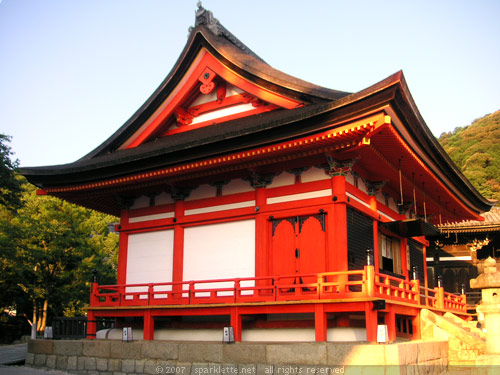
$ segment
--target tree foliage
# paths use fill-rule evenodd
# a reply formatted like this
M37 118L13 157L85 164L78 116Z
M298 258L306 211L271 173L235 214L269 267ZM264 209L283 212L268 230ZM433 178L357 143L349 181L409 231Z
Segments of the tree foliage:
M22 181L16 173L18 166L18 160L10 160L13 155L9 144L11 137L0 133L0 205L12 209L18 208L20 204L20 197L22 190Z
M500 110L474 121L471 125L457 128L452 132L445 133L441 134L439 141L445 150L469 180L484 197L495 200L500 200Z
M0 246L3 250L0 256L0 287L3 291L0 301L0 308L13 306L21 313L25 313L32 322L36 322L38 330L43 330L48 314L52 316L68 316L83 315L83 308L89 301L92 270L96 269L102 282L111 283L115 281L118 235L108 231L108 224L116 220L116 218L85 209L49 196L37 196L33 186L27 184L17 213L3 210L0 221Z

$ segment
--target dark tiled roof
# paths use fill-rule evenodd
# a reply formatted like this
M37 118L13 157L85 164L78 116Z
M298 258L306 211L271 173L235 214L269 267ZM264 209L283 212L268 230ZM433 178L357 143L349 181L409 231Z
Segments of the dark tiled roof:
M438 225L438 228L443 232L449 232L466 233L473 232L496 231L500 231L500 207L495 206L491 208L489 212L482 213L481 216L485 219L481 221L477 220L466 220L458 222L454 222Z

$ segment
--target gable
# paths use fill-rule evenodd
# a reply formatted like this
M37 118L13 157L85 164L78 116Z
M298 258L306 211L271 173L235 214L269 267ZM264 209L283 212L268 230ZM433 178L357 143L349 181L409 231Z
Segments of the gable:
M300 107L303 103L263 87L236 73L217 59L206 49L202 48L174 89L170 93L153 114L121 145L118 149L129 149L165 136L248 116L280 109L290 109Z

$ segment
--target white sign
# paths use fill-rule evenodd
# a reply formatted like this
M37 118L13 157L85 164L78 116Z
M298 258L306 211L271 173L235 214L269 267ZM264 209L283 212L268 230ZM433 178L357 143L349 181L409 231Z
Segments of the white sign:
M388 343L389 339L388 338L388 329L387 325L378 325L377 334L377 342L380 343Z

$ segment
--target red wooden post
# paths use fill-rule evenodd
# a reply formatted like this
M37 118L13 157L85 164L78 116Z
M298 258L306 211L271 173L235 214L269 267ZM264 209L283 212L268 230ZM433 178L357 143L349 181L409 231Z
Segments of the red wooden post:
M87 313L87 339L96 339L96 333L97 329L96 318L93 310L88 310Z
M146 310L144 313L144 328L143 326L144 332L144 340L154 340L154 318L151 313L151 310Z
M91 285L90 306L97 306L99 302L99 298L97 297L98 289L98 284L96 283L92 283Z
M375 275L374 266L366 266L364 267L365 271L365 280L366 290L365 290L367 297L374 297L375 295Z
M395 313L393 309L393 305L389 303L388 307L389 307L388 311L385 316L385 324L387 325L389 342L392 342L396 340L396 324Z
M415 300L419 305L420 303L420 280L414 280L414 286L415 296Z
M232 309L231 307L231 320L230 324L233 329L233 331L235 342L241 342L242 340L242 318L237 307L233 307Z
M327 341L327 316L324 310L324 304L320 303L315 305L315 338L317 342L323 342Z
M420 319L419 314L411 319L413 330L413 334L412 339L417 340L418 340L421 338Z
M365 313L366 327L366 331L367 341L372 342L376 342L377 340L377 323L378 325L377 316L377 311L372 309L372 305L374 305L370 302L365 302Z
M440 309L444 309L444 288L442 287L439 287L435 288L436 303L436 308Z

